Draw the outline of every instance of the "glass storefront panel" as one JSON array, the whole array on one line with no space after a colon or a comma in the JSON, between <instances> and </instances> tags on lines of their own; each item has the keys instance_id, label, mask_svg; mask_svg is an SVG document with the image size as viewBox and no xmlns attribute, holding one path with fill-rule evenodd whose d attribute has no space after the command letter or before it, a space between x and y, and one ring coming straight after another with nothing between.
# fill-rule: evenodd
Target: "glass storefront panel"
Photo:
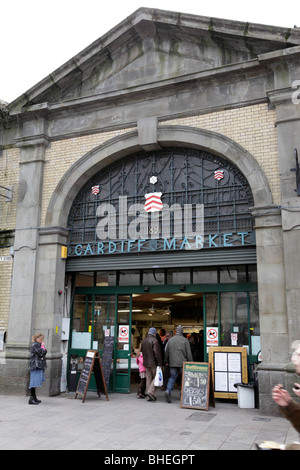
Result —
<instances>
[{"instance_id":1,"label":"glass storefront panel","mask_svg":"<svg viewBox=\"0 0 300 470\"><path fill-rule=\"evenodd\" d=\"M119 392L128 393L130 390L130 375L131 347L131 295L119 295L118 298L117 327L117 339L116 362L116 384L115 391Z\"/></svg>"},{"instance_id":2,"label":"glass storefront panel","mask_svg":"<svg viewBox=\"0 0 300 470\"><path fill-rule=\"evenodd\" d=\"M78 272L76 276L76 287L90 287L94 285L94 272Z\"/></svg>"},{"instance_id":3,"label":"glass storefront panel","mask_svg":"<svg viewBox=\"0 0 300 470\"><path fill-rule=\"evenodd\" d=\"M120 286L124 286L139 285L140 283L140 271L138 270L127 270L125 271L119 271L119 284Z\"/></svg>"},{"instance_id":4,"label":"glass storefront panel","mask_svg":"<svg viewBox=\"0 0 300 470\"><path fill-rule=\"evenodd\" d=\"M223 283L232 283L247 282L247 278L246 265L242 265L240 266L228 266L220 267L220 282Z\"/></svg>"},{"instance_id":5,"label":"glass storefront panel","mask_svg":"<svg viewBox=\"0 0 300 470\"><path fill-rule=\"evenodd\" d=\"M108 329L109 331L108 336L114 336L114 329L115 307L115 295L108 296L104 295L95 295L94 308L94 320L93 343L93 349L103 350L104 338Z\"/></svg>"},{"instance_id":6,"label":"glass storefront panel","mask_svg":"<svg viewBox=\"0 0 300 470\"><path fill-rule=\"evenodd\" d=\"M151 270L143 270L142 273L142 284L145 285L164 285L165 283L165 270L161 269L153 269Z\"/></svg>"},{"instance_id":7,"label":"glass storefront panel","mask_svg":"<svg viewBox=\"0 0 300 470\"><path fill-rule=\"evenodd\" d=\"M256 355L260 352L261 348L260 335L259 312L258 301L258 292L250 292L249 295L250 320L250 326L251 342L250 347L251 345L251 351L250 351L252 355Z\"/></svg>"},{"instance_id":8,"label":"glass storefront panel","mask_svg":"<svg viewBox=\"0 0 300 470\"><path fill-rule=\"evenodd\" d=\"M100 271L96 272L96 286L100 287L104 287L109 285L108 282L108 278L109 274L108 271Z\"/></svg>"},{"instance_id":9,"label":"glass storefront panel","mask_svg":"<svg viewBox=\"0 0 300 470\"><path fill-rule=\"evenodd\" d=\"M247 292L222 292L220 295L221 325L220 323L221 342L221 346L238 346L240 347L248 345L248 307Z\"/></svg>"},{"instance_id":10,"label":"glass storefront panel","mask_svg":"<svg viewBox=\"0 0 300 470\"><path fill-rule=\"evenodd\" d=\"M173 269L168 269L167 272L167 284L171 285L184 284L190 284L191 282L191 275L190 268L177 268Z\"/></svg>"},{"instance_id":11,"label":"glass storefront panel","mask_svg":"<svg viewBox=\"0 0 300 470\"><path fill-rule=\"evenodd\" d=\"M218 281L218 272L217 268L210 268L204 267L202 268L194 268L192 273L193 277L193 284L200 284L217 283Z\"/></svg>"},{"instance_id":12,"label":"glass storefront panel","mask_svg":"<svg viewBox=\"0 0 300 470\"><path fill-rule=\"evenodd\" d=\"M72 336L71 347L74 349L87 349L91 348L92 332L92 308L93 304L92 300L92 296L84 295L76 295L74 302L73 314L72 329Z\"/></svg>"},{"instance_id":13,"label":"glass storefront panel","mask_svg":"<svg viewBox=\"0 0 300 470\"><path fill-rule=\"evenodd\" d=\"M206 323L206 327L218 327L218 298L217 293L212 293L214 294L206 294L205 297Z\"/></svg>"}]
</instances>

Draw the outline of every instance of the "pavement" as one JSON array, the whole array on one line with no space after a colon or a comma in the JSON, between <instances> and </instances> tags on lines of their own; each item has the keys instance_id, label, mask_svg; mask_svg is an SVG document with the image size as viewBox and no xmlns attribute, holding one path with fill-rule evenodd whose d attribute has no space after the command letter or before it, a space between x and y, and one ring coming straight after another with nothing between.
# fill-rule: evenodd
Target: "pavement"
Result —
<instances>
[{"instance_id":1,"label":"pavement","mask_svg":"<svg viewBox=\"0 0 300 470\"><path fill-rule=\"evenodd\" d=\"M12 396L0 396L0 450L101 450L115 456L138 450L162 452L194 454L201 450L257 450L256 445L266 440L284 444L300 440L298 434L285 418L262 415L258 409L239 408L237 402L216 401L215 407L210 406L207 411L180 407L180 390L173 390L172 403L166 403L163 390L158 389L156 402L150 402L144 399L137 399L135 393L125 394L108 394L109 400L103 395L88 391L85 402L79 394L75 400L75 393L64 393L55 397L39 397L43 401L38 405L28 405L28 397Z\"/></svg>"}]
</instances>

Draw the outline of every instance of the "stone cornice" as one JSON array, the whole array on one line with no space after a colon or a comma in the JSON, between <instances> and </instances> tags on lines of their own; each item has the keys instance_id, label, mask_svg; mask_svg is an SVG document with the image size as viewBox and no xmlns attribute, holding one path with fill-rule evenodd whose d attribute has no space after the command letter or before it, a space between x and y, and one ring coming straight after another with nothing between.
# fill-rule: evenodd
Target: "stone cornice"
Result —
<instances>
[{"instance_id":1,"label":"stone cornice","mask_svg":"<svg viewBox=\"0 0 300 470\"><path fill-rule=\"evenodd\" d=\"M40 135L29 136L16 138L15 141L15 146L18 148L22 148L35 146L39 146L47 148L50 143L50 140L48 136L44 134L38 134Z\"/></svg>"}]
</instances>

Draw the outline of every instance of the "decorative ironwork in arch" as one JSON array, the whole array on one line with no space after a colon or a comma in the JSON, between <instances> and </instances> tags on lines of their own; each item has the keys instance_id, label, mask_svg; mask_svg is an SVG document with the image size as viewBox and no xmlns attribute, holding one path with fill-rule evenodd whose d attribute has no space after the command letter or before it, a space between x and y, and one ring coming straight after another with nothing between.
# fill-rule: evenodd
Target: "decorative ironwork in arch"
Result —
<instances>
[{"instance_id":1,"label":"decorative ironwork in arch","mask_svg":"<svg viewBox=\"0 0 300 470\"><path fill-rule=\"evenodd\" d=\"M124 252L124 240L130 240L131 236L124 237L124 231L135 218L143 212L143 217L148 217L148 233L139 238L149 238L148 241L135 246L131 245L131 252L163 250L161 223L156 212L148 213L143 210L126 214L126 221L122 220L124 214L122 205L126 198L126 209L138 203L144 207L146 194L161 193L161 203L166 207L190 205L195 206L204 205L204 229L203 248L213 248L221 246L255 245L252 217L249 208L254 205L251 189L244 175L230 162L220 157L198 149L184 148L170 148L149 152L140 152L109 165L94 175L83 187L74 201L69 215L68 226L70 230L69 243L69 256L98 254ZM96 227L99 222L99 206L105 204L114 207L119 230L108 232L106 242L111 241L110 247L102 243L99 250L99 232ZM171 214L170 240L177 232L175 217ZM192 214L192 227L195 228L196 214L194 208ZM156 228L157 234L150 233L153 227ZM120 241L120 230L123 234ZM174 244L175 250L179 246ZM76 249L79 244L80 250Z\"/></svg>"}]
</instances>

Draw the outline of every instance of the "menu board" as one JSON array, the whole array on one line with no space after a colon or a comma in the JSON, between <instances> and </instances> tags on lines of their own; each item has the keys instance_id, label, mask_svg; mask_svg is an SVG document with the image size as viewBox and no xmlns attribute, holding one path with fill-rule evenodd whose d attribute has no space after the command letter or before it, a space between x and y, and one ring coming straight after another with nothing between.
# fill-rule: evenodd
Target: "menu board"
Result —
<instances>
[{"instance_id":1,"label":"menu board","mask_svg":"<svg viewBox=\"0 0 300 470\"><path fill-rule=\"evenodd\" d=\"M102 355L102 365L104 377L107 389L108 389L109 385L110 376L114 345L114 338L111 336L106 336L104 339L104 343Z\"/></svg>"},{"instance_id":2,"label":"menu board","mask_svg":"<svg viewBox=\"0 0 300 470\"><path fill-rule=\"evenodd\" d=\"M212 396L213 405L214 407L214 397L210 393L210 385L211 371L209 363L185 362L183 364L182 376L181 399L181 407L186 408L191 408L207 410L209 406L209 400Z\"/></svg>"},{"instance_id":3,"label":"menu board","mask_svg":"<svg viewBox=\"0 0 300 470\"><path fill-rule=\"evenodd\" d=\"M214 396L218 398L237 398L237 390L234 384L239 383L248 383L247 358L247 348L231 347L211 347L209 350L209 361L212 365L212 371L214 392Z\"/></svg>"},{"instance_id":4,"label":"menu board","mask_svg":"<svg viewBox=\"0 0 300 470\"><path fill-rule=\"evenodd\" d=\"M87 352L77 387L75 397L76 399L78 394L84 395L82 402L84 402L86 397L88 387L92 372L94 372L94 375L97 387L98 395L100 398L100 392L105 393L107 401L108 399L108 395L102 368L99 352L92 350L87 351Z\"/></svg>"}]
</instances>

